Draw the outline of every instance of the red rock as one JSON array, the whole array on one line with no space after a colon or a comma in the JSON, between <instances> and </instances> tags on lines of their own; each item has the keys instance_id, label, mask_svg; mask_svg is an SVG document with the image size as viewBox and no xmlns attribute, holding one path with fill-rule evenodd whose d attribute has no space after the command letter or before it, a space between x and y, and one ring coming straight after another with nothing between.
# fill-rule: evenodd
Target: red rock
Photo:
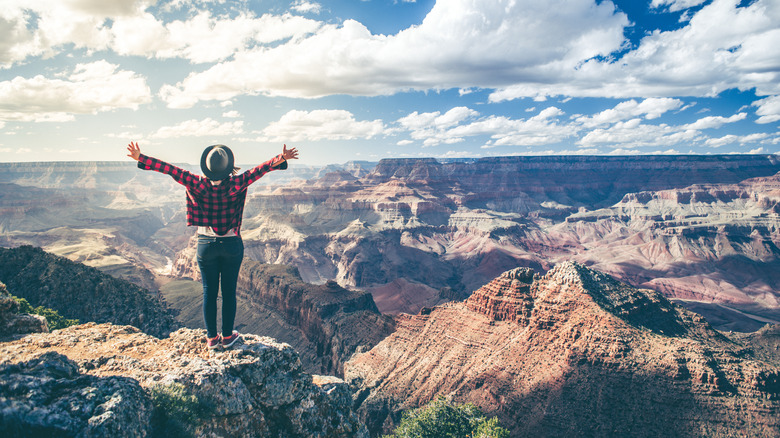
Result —
<instances>
[{"instance_id":1,"label":"red rock","mask_svg":"<svg viewBox=\"0 0 780 438\"><path fill-rule=\"evenodd\" d=\"M524 268L508 271L471 295L467 301L434 307L428 314L397 317L397 331L367 352L356 356L344 367L347 380L361 388L362 414L373 434L399 418L400 410L421 406L441 394L460 402L473 402L512 430L513 436L702 436L729 436L743 433L754 436L777 436L780 425L780 366L753 356L743 343L733 342L711 328L702 317L672 304L657 292L633 288L576 263L562 263L540 278Z\"/></svg>"}]
</instances>

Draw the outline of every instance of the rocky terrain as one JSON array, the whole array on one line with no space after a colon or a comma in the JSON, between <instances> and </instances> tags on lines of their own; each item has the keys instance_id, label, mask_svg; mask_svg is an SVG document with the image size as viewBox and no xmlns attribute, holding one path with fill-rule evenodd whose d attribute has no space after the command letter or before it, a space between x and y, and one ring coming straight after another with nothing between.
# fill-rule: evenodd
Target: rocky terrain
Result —
<instances>
[{"instance_id":1,"label":"rocky terrain","mask_svg":"<svg viewBox=\"0 0 780 438\"><path fill-rule=\"evenodd\" d=\"M164 301L159 297L127 281L115 278L96 269L45 252L38 248L23 246L11 249L0 248L0 278L16 296L27 299L32 306L43 306L56 310L65 318L96 322L108 322L125 325L132 325L153 336L163 337L180 327Z\"/></svg>"},{"instance_id":2,"label":"rocky terrain","mask_svg":"<svg viewBox=\"0 0 780 438\"><path fill-rule=\"evenodd\" d=\"M380 314L369 293L346 290L334 282L321 285L314 285L303 282L295 268L278 265L264 265L247 259L242 266L237 295L241 306L235 327L242 332L273 337L291 345L298 351L305 371L314 373L343 375L343 365L355 352L370 349L395 329L392 317ZM127 281L112 277L95 269L29 246L9 249L0 248L0 281L6 282L16 294L37 306L42 305L56 310L65 317L88 322L108 322L120 325L133 325L154 336L163 337L183 325L192 329L203 328L202 303L202 284L192 281L180 296L169 293L152 294Z\"/></svg>"},{"instance_id":3,"label":"rocky terrain","mask_svg":"<svg viewBox=\"0 0 780 438\"><path fill-rule=\"evenodd\" d=\"M248 260L242 267L239 277L239 288L237 294L249 308L271 313L261 324L259 332L276 338L295 346L307 368L316 373L342 375L344 363L357 351L368 350L394 331L395 325L392 317L380 314L370 294L347 290L332 281L322 285L314 285L303 282L296 268L279 265L264 265Z\"/></svg>"},{"instance_id":4,"label":"rocky terrain","mask_svg":"<svg viewBox=\"0 0 780 438\"><path fill-rule=\"evenodd\" d=\"M266 265L245 259L240 273L237 294L238 305L236 321L236 329L243 333L252 333L273 337L294 347L300 356L304 370L308 372L341 376L343 372L343 364L357 351L364 351L371 348L394 330L394 321L391 316L380 314L370 294L346 290L334 282L318 285L309 284L302 281L296 268L280 265ZM191 328L203 327L202 308L202 286L200 282L179 280L161 287L161 292L171 307L180 311L176 318L185 326Z\"/></svg>"},{"instance_id":5,"label":"rocky terrain","mask_svg":"<svg viewBox=\"0 0 780 438\"><path fill-rule=\"evenodd\" d=\"M780 320L777 284L780 215L777 211L780 161L773 155L714 156L562 157L497 157L471 160L389 159L376 163L351 163L314 170L304 168L272 173L252 186L245 210L243 232L248 260L296 267L304 281L321 284L332 279L344 287L372 292L379 310L384 313L417 313L421 308L463 298L509 268L524 266L543 272L562 260L577 260L637 286L653 288L703 314L721 329L751 331ZM13 163L0 165L0 184L10 184L0 195L0 246L31 244L90 265L153 290L172 277L197 279L194 234L183 225L184 194L168 177L134 169L130 163L70 163L66 165Z\"/></svg>"},{"instance_id":6,"label":"rocky terrain","mask_svg":"<svg viewBox=\"0 0 780 438\"><path fill-rule=\"evenodd\" d=\"M190 420L177 430L180 434L189 428L192 436L233 436L278 438L307 437L367 437L365 426L361 425L351 408L351 392L344 382L334 377L313 376L302 372L299 357L290 346L269 338L247 335L234 349L213 353L205 347L205 330L180 329L163 340L142 333L133 327L90 323L42 334L32 334L12 342L0 343L0 434L5 437L48 436L128 437L171 436L170 429L160 429L164 422L154 421L156 415L170 415L183 404L157 404L156 393L170 394L178 388L193 405ZM177 409L167 412L159 412L165 407Z\"/></svg>"},{"instance_id":7,"label":"rocky terrain","mask_svg":"<svg viewBox=\"0 0 780 438\"><path fill-rule=\"evenodd\" d=\"M346 379L361 389L358 396L359 410L373 435L397 422L402 410L420 406L441 394L459 402L472 402L512 429L512 436L676 436L681 437L780 436L780 364L777 360L777 327L730 339L713 329L702 317L672 303L656 291L634 288L576 262L561 263L542 276L527 268L517 268L506 272L472 294L466 301L433 307L415 315L398 315L396 331L368 352L357 355L345 366Z\"/></svg>"}]
</instances>

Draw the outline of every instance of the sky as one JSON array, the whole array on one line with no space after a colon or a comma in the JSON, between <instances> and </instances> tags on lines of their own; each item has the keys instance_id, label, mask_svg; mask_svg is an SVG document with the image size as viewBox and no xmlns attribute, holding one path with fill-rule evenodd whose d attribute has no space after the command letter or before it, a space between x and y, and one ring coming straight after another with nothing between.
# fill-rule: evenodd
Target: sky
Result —
<instances>
[{"instance_id":1,"label":"sky","mask_svg":"<svg viewBox=\"0 0 780 438\"><path fill-rule=\"evenodd\" d=\"M2 0L0 11L0 162L126 160L126 143L137 140L143 153L176 163L197 163L206 145L228 144L239 163L259 163L282 151L283 144L300 149L300 164L320 165L403 157L464 158L523 155L780 154L780 0L286 0Z\"/></svg>"}]
</instances>

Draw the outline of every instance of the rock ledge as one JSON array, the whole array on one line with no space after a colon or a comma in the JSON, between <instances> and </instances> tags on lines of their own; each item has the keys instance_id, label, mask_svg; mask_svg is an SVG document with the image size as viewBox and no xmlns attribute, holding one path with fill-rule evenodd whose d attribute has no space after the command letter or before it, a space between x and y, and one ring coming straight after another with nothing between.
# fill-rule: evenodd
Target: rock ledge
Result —
<instances>
[{"instance_id":1,"label":"rock ledge","mask_svg":"<svg viewBox=\"0 0 780 438\"><path fill-rule=\"evenodd\" d=\"M44 334L31 334L19 340L0 344L0 432L5 436L19 436L19 430L33 430L61 435L116 436L147 436L154 433L150 428L152 409L150 389L158 385L181 384L187 393L196 396L201 412L196 425L196 435L262 437L368 437L364 426L360 425L351 408L351 392L341 379L316 377L303 372L298 354L287 344L281 344L271 338L247 335L231 350L214 352L206 349L204 330L180 329L163 340L144 334L134 327L90 323Z\"/></svg>"}]
</instances>

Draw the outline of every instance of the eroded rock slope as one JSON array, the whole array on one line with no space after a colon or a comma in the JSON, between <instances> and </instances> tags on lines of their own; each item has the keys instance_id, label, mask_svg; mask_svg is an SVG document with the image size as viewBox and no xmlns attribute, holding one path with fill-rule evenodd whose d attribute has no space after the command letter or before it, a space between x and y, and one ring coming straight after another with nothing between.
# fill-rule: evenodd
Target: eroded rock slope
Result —
<instances>
[{"instance_id":1,"label":"eroded rock slope","mask_svg":"<svg viewBox=\"0 0 780 438\"><path fill-rule=\"evenodd\" d=\"M16 296L27 299L31 305L48 307L58 311L63 317L82 321L103 322L133 325L154 336L164 336L180 327L167 305L160 297L128 281L116 278L84 265L30 246L15 248L0 248L0 278Z\"/></svg>"},{"instance_id":2,"label":"eroded rock slope","mask_svg":"<svg viewBox=\"0 0 780 438\"><path fill-rule=\"evenodd\" d=\"M732 436L743 433L753 436L780 436L780 368L777 363L756 357L747 344L732 341L713 329L701 316L674 305L657 292L633 288L572 261L559 264L542 277L525 268L510 270L475 292L464 302L441 305L413 316L399 315L397 331L368 352L357 356L346 365L346 378L363 389L358 399L362 415L374 435L398 420L398 411L419 406L440 395L475 404L498 418L518 436Z\"/></svg>"}]
</instances>

